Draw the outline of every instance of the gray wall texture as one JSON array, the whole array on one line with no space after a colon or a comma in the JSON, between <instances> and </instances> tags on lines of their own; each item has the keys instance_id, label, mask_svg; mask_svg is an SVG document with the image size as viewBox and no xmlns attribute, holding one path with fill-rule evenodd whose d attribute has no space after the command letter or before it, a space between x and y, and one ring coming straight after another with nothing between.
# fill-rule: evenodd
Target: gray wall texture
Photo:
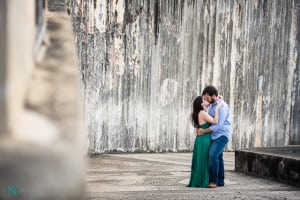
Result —
<instances>
[{"instance_id":1,"label":"gray wall texture","mask_svg":"<svg viewBox=\"0 0 300 200\"><path fill-rule=\"evenodd\" d=\"M208 84L214 84L230 106L232 117L232 137L227 148L234 149L257 146L278 146L292 144L300 144L300 79L299 58L300 0L255 0L251 1L241 0L114 0L110 1L100 0L75 0L68 3L73 17L81 69L86 118L89 135L89 150L94 152L121 151L183 151L192 149L195 135L189 116L193 99Z\"/></svg>"}]
</instances>

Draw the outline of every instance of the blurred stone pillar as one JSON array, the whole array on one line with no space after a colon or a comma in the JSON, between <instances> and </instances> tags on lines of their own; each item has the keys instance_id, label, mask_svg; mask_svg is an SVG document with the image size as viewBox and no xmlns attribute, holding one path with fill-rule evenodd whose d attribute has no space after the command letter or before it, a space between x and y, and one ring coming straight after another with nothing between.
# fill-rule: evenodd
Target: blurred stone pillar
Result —
<instances>
[{"instance_id":1,"label":"blurred stone pillar","mask_svg":"<svg viewBox=\"0 0 300 200\"><path fill-rule=\"evenodd\" d=\"M16 127L14 123L19 120L20 114L22 113L24 102L24 98L26 90L34 64L33 59L33 50L35 31L35 20L34 15L35 13L34 0L25 1L19 0L1 0L1 17L0 21L1 27L1 39L0 43L2 51L1 54L1 112L3 109L5 114L1 117L5 123L1 125L1 131L6 133L13 132Z\"/></svg>"},{"instance_id":2,"label":"blurred stone pillar","mask_svg":"<svg viewBox=\"0 0 300 200\"><path fill-rule=\"evenodd\" d=\"M71 20L65 9L64 0L47 0L52 11L46 12L46 22L47 28L43 37L37 37L36 16L36 0L0 0L0 25L1 29L0 36L0 110L1 114L0 131L1 136L0 145L0 199L84 199L84 181L85 170L83 139L84 133L81 122L79 74L72 30ZM43 38L39 42L37 49L37 38Z\"/></svg>"},{"instance_id":3,"label":"blurred stone pillar","mask_svg":"<svg viewBox=\"0 0 300 200\"><path fill-rule=\"evenodd\" d=\"M1 112L0 121L0 135L2 135L7 132L8 128L7 126L8 122L7 108L6 89L6 83L7 75L6 77L7 71L6 67L7 63L7 51L6 53L7 45L7 11L7 2L3 0L0 0L0 26L2 30L1 29L0 40L0 91L0 114Z\"/></svg>"}]
</instances>

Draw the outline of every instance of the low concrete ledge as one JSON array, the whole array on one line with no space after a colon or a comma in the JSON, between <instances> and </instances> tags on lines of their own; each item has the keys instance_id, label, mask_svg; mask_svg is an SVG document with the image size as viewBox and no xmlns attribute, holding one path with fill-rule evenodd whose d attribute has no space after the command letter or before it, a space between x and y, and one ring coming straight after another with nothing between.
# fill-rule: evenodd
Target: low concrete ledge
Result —
<instances>
[{"instance_id":1,"label":"low concrete ledge","mask_svg":"<svg viewBox=\"0 0 300 200\"><path fill-rule=\"evenodd\" d=\"M235 152L235 171L241 172L243 173L261 177L268 178L299 187L300 187L300 145L291 145L293 146L275 147L266 147L256 148L237 150Z\"/></svg>"}]
</instances>

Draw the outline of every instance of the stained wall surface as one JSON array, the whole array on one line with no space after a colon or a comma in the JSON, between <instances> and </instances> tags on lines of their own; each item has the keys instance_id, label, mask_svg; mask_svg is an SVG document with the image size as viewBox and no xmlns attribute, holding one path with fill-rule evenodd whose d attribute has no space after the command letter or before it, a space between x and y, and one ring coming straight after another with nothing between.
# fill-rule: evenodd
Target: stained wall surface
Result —
<instances>
[{"instance_id":1,"label":"stained wall surface","mask_svg":"<svg viewBox=\"0 0 300 200\"><path fill-rule=\"evenodd\" d=\"M85 114L89 135L89 150L97 152L114 151L183 151L192 149L195 135L189 117L193 98L208 84L214 84L230 106L232 122L232 137L227 148L234 149L257 146L276 146L300 143L300 93L299 44L300 0L278 0L274 1L256 0L252 1L240 0L229 1L189 0L176 1L166 0L114 0L110 1L98 0L67 1L73 18L81 70L81 76L85 106Z\"/></svg>"}]
</instances>

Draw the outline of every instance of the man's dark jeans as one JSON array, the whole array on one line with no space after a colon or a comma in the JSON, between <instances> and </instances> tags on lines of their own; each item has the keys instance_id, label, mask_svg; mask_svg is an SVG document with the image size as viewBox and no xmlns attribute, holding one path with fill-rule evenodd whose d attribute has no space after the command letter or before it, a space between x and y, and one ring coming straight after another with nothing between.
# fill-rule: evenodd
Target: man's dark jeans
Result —
<instances>
[{"instance_id":1,"label":"man's dark jeans","mask_svg":"<svg viewBox=\"0 0 300 200\"><path fill-rule=\"evenodd\" d=\"M222 136L214 140L212 140L209 155L209 181L214 183L219 186L224 186L224 166L223 155L223 151L225 147L228 142L228 138L226 136Z\"/></svg>"}]
</instances>

